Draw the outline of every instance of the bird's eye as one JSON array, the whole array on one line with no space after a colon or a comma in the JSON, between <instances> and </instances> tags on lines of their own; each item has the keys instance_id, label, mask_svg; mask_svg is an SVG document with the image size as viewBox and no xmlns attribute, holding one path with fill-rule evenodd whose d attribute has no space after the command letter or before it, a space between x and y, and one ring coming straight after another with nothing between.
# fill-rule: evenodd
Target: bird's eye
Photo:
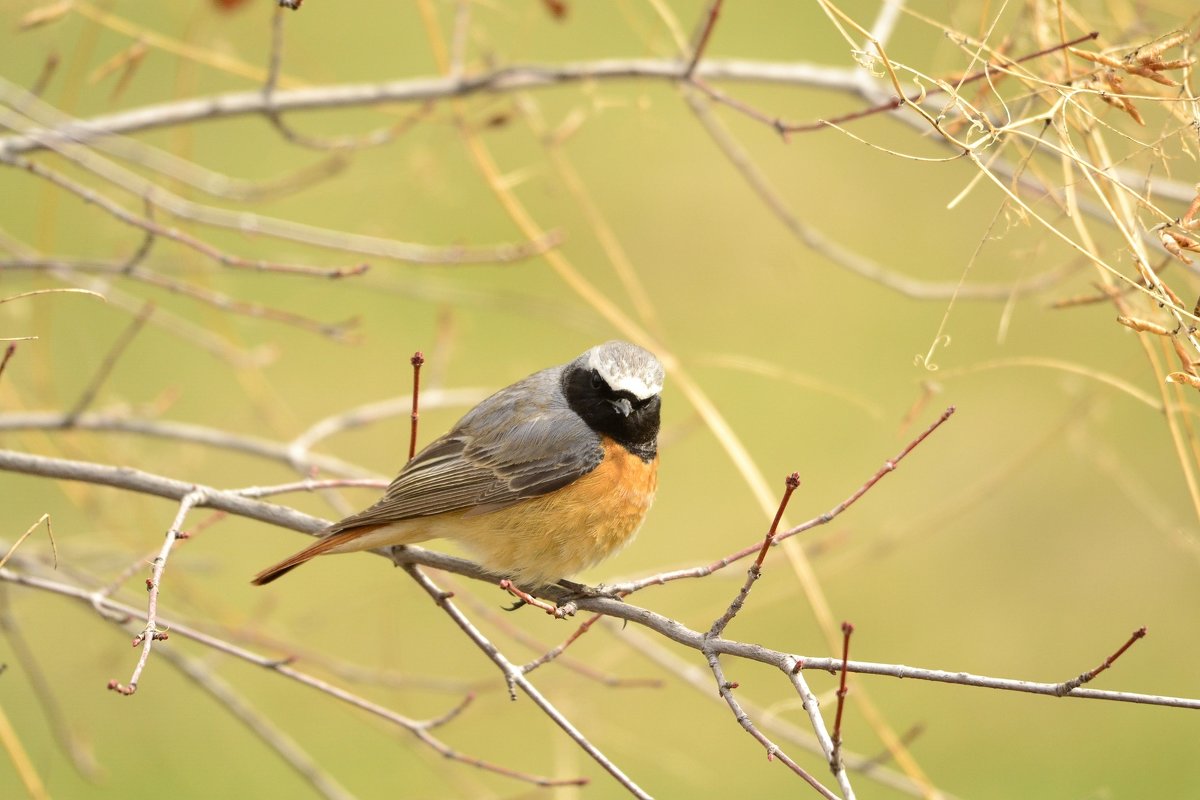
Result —
<instances>
[{"instance_id":1,"label":"bird's eye","mask_svg":"<svg viewBox=\"0 0 1200 800\"><path fill-rule=\"evenodd\" d=\"M594 389L599 389L606 383L597 370L592 370L590 377L591 387Z\"/></svg>"}]
</instances>

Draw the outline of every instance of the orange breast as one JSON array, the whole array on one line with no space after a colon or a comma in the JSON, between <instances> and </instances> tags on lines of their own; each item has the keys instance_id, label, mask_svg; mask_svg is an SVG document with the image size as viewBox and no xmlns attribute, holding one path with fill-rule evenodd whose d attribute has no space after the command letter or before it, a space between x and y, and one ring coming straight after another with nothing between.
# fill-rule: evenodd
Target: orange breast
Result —
<instances>
[{"instance_id":1,"label":"orange breast","mask_svg":"<svg viewBox=\"0 0 1200 800\"><path fill-rule=\"evenodd\" d=\"M604 439L605 458L596 469L564 488L492 513L457 518L431 534L460 541L488 568L512 576L520 584L533 587L574 575L618 551L634 538L652 503L657 486L657 457L648 464L612 440Z\"/></svg>"}]
</instances>

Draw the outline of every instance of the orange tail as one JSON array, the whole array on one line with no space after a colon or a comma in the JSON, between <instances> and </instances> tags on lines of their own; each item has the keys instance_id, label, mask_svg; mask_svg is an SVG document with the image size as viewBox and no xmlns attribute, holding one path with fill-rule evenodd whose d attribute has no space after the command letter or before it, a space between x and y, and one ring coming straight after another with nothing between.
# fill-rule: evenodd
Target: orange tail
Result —
<instances>
[{"instance_id":1,"label":"orange tail","mask_svg":"<svg viewBox=\"0 0 1200 800\"><path fill-rule=\"evenodd\" d=\"M258 573L250 582L254 585L264 585L273 581L317 556L331 552L336 552L341 547L378 526L356 528L336 533L323 537L311 545L288 558Z\"/></svg>"}]
</instances>

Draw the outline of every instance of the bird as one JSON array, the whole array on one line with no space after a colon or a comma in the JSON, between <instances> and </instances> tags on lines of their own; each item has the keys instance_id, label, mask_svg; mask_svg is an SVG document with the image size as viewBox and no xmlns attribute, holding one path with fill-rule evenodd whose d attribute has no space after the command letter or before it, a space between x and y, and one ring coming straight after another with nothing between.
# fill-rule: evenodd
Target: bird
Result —
<instances>
[{"instance_id":1,"label":"bird","mask_svg":"<svg viewBox=\"0 0 1200 800\"><path fill-rule=\"evenodd\" d=\"M539 371L483 399L450 429L407 462L376 503L325 528L317 542L254 576L252 584L265 585L317 556L444 539L458 542L486 569L524 587L541 587L567 579L621 550L639 532L657 490L658 440L664 368L652 353L627 341L611 341L592 347L570 362Z\"/></svg>"}]
</instances>

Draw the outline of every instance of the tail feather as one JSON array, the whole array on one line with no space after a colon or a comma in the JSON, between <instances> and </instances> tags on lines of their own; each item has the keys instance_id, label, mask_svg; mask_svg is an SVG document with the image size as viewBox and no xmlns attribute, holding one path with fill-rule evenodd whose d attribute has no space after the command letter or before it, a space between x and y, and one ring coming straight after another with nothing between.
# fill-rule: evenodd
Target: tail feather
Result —
<instances>
[{"instance_id":1,"label":"tail feather","mask_svg":"<svg viewBox=\"0 0 1200 800\"><path fill-rule=\"evenodd\" d=\"M348 543L379 526L372 526L338 532L324 537L286 559L258 573L250 582L254 585L264 585L273 581L317 556L332 552L338 552Z\"/></svg>"}]
</instances>

